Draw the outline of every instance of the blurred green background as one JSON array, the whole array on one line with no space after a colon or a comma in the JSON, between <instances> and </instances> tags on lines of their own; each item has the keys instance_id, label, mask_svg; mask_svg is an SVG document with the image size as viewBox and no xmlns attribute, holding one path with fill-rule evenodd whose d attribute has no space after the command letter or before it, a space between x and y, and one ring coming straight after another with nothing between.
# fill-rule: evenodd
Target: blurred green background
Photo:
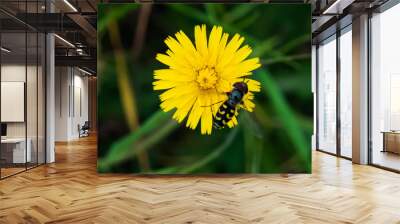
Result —
<instances>
[{"instance_id":1,"label":"blurred green background","mask_svg":"<svg viewBox=\"0 0 400 224\"><path fill-rule=\"evenodd\" d=\"M295 4L249 4L99 4L98 25L98 115L99 121L98 158L98 172L176 174L211 173L311 173L311 144L313 104L311 89L311 11L309 5ZM259 57L263 66L255 71L252 78L261 82L261 92L255 94L256 109L252 114L242 110L239 116L239 125L233 129L213 130L212 135L201 135L199 127L194 131L184 127L185 122L180 125L171 118L171 113L164 113L159 108L159 93L152 90L153 70L166 67L154 59L157 53L166 51L165 38L182 30L193 40L194 25L206 24L208 33L214 25L221 25L231 38L236 32L245 37L245 44L249 44L253 49L252 57Z\"/></svg>"}]
</instances>

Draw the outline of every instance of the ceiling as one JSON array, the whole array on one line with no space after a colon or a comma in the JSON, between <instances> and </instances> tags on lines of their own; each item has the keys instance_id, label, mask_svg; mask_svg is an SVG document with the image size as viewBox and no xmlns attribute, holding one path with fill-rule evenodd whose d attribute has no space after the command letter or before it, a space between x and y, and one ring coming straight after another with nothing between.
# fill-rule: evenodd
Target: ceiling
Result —
<instances>
[{"instance_id":1,"label":"ceiling","mask_svg":"<svg viewBox=\"0 0 400 224\"><path fill-rule=\"evenodd\" d=\"M27 54L27 58L33 58L36 54L37 48L32 38L37 35L36 32L52 32L56 33L55 43L56 65L75 65L96 73L96 37L97 15L96 7L100 0L2 0L0 2L0 16L2 35L2 45L13 51L7 53L7 60L16 61L23 59ZM27 34L27 38L25 38L25 31L35 32L35 35Z\"/></svg>"},{"instance_id":2,"label":"ceiling","mask_svg":"<svg viewBox=\"0 0 400 224\"><path fill-rule=\"evenodd\" d=\"M388 1L389 0L314 0L312 4L313 4L313 14L312 29L313 43L315 44L328 37L335 33L337 29L341 29L348 25L352 23L352 18L368 11L372 11Z\"/></svg>"},{"instance_id":3,"label":"ceiling","mask_svg":"<svg viewBox=\"0 0 400 224\"><path fill-rule=\"evenodd\" d=\"M42 32L54 32L59 36L55 38L56 52L56 62L60 65L71 65L82 66L96 72L96 50L97 4L103 2L134 2L134 0L47 0L47 5L45 0L0 0L0 18L2 31L10 34L4 35L3 43L8 42L10 47L15 49L14 54L24 54L25 39L20 37L18 33L28 28ZM319 36L339 20L349 14L355 14L359 11L379 6L388 0L250 0L254 2L283 3L311 3L313 17L312 22L313 38ZM171 2L171 0L157 0L154 2ZM30 47L34 45L29 44L28 49L28 54L33 51ZM224 0L214 0L210 2L222 1ZM151 1L145 0L142 2L149 2ZM182 2L183 0L175 0Z\"/></svg>"}]
</instances>

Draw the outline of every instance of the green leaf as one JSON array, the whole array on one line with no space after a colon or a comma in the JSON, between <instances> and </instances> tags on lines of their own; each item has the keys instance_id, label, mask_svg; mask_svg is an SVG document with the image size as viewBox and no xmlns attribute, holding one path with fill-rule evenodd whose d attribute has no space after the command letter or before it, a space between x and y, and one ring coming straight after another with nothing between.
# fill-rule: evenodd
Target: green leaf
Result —
<instances>
[{"instance_id":1,"label":"green leaf","mask_svg":"<svg viewBox=\"0 0 400 224\"><path fill-rule=\"evenodd\" d=\"M278 42L278 39L280 38L274 37L270 37L265 40L254 46L253 55L255 55L259 57L262 57L266 52L270 53L270 51L276 51L273 49L277 46Z\"/></svg>"},{"instance_id":2,"label":"green leaf","mask_svg":"<svg viewBox=\"0 0 400 224\"><path fill-rule=\"evenodd\" d=\"M244 32L236 28L236 26L220 21L216 18L212 18L210 17L205 13L193 7L187 5L179 4L168 4L168 7L173 10L183 15L188 17L199 21L203 23L206 23L214 25L221 25L225 31L230 32L231 34L235 33L239 33L240 35L245 37L247 41L253 45L257 45L258 42L256 38L251 35Z\"/></svg>"},{"instance_id":3,"label":"green leaf","mask_svg":"<svg viewBox=\"0 0 400 224\"><path fill-rule=\"evenodd\" d=\"M266 96L270 98L272 104L275 109L278 116L279 116L284 128L285 128L287 133L290 140L293 144L297 151L297 152L304 163L307 170L305 171L310 172L311 170L311 146L305 136L297 119L295 114L292 110L280 89L273 78L263 69L259 69L255 74L256 79L260 81L262 86L262 90Z\"/></svg>"},{"instance_id":4,"label":"green leaf","mask_svg":"<svg viewBox=\"0 0 400 224\"><path fill-rule=\"evenodd\" d=\"M236 23L236 27L241 30L243 30L247 28L256 23L259 18L261 14L257 11L253 13L245 18L241 20Z\"/></svg>"},{"instance_id":5,"label":"green leaf","mask_svg":"<svg viewBox=\"0 0 400 224\"><path fill-rule=\"evenodd\" d=\"M305 53L307 54L289 55L283 55L279 56L269 59L264 60L261 62L265 65L269 65L277 63L283 63L292 61L297 60L309 59L310 58L310 54Z\"/></svg>"},{"instance_id":6,"label":"green leaf","mask_svg":"<svg viewBox=\"0 0 400 224\"><path fill-rule=\"evenodd\" d=\"M223 16L223 21L227 23L230 23L240 19L244 17L244 16L248 16L250 11L251 11L256 7L259 5L255 4L240 4L230 11L231 12L226 13L224 17Z\"/></svg>"},{"instance_id":7,"label":"green leaf","mask_svg":"<svg viewBox=\"0 0 400 224\"><path fill-rule=\"evenodd\" d=\"M98 164L99 170L107 171L111 166L127 159L135 157L138 153L149 148L165 137L167 135L178 127L177 123L170 119L170 113L166 113L162 111L155 112L149 119L148 118L145 122L138 130L130 134L111 145L109 152L106 157L99 160Z\"/></svg>"},{"instance_id":8,"label":"green leaf","mask_svg":"<svg viewBox=\"0 0 400 224\"><path fill-rule=\"evenodd\" d=\"M302 45L307 42L311 42L311 35L307 33L308 34L305 34L289 41L283 46L278 50L283 54L287 53L293 49L294 48L299 47L297 46Z\"/></svg>"},{"instance_id":9,"label":"green leaf","mask_svg":"<svg viewBox=\"0 0 400 224\"><path fill-rule=\"evenodd\" d=\"M195 171L201 168L210 162L217 158L231 145L237 134L239 129L238 127L234 127L230 132L226 138L221 145L220 145L204 158L187 167L182 169L183 170L178 171L178 173L183 174L193 173Z\"/></svg>"},{"instance_id":10,"label":"green leaf","mask_svg":"<svg viewBox=\"0 0 400 224\"><path fill-rule=\"evenodd\" d=\"M266 108L264 108L261 106L262 104L256 100L254 100L255 104L257 105L254 110L254 116L263 128L274 128L279 127L279 124L270 117L268 115L266 111Z\"/></svg>"},{"instance_id":11,"label":"green leaf","mask_svg":"<svg viewBox=\"0 0 400 224\"><path fill-rule=\"evenodd\" d=\"M121 19L131 11L136 9L139 8L139 4L130 3L128 4L99 4L99 20L97 25L97 29L99 34L102 35L103 33L106 29L111 21L115 21ZM110 10L104 11L108 8L112 10Z\"/></svg>"},{"instance_id":12,"label":"green leaf","mask_svg":"<svg viewBox=\"0 0 400 224\"><path fill-rule=\"evenodd\" d=\"M182 168L180 167L165 167L167 168L163 168L158 170L153 171L152 174L175 174L180 172L178 171Z\"/></svg>"},{"instance_id":13,"label":"green leaf","mask_svg":"<svg viewBox=\"0 0 400 224\"><path fill-rule=\"evenodd\" d=\"M209 22L209 18L206 14L195 8L191 6L182 4L168 4L167 6L171 9L188 17L191 18L198 20L204 23L208 23Z\"/></svg>"},{"instance_id":14,"label":"green leaf","mask_svg":"<svg viewBox=\"0 0 400 224\"><path fill-rule=\"evenodd\" d=\"M208 18L208 19L211 23L216 24L217 24L218 19L217 16L216 9L214 4L205 4L206 14L207 12Z\"/></svg>"},{"instance_id":15,"label":"green leaf","mask_svg":"<svg viewBox=\"0 0 400 224\"><path fill-rule=\"evenodd\" d=\"M246 172L251 173L260 173L261 164L263 152L263 140L264 142L262 131L258 123L251 117L249 113L244 113L241 120L243 125L244 144L245 160L245 166Z\"/></svg>"}]
</instances>

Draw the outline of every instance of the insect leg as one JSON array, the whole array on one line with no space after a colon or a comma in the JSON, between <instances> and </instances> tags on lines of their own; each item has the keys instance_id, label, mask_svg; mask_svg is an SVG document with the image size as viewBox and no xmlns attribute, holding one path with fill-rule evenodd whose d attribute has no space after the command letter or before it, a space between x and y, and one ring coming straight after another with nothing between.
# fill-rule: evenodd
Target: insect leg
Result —
<instances>
[{"instance_id":1,"label":"insect leg","mask_svg":"<svg viewBox=\"0 0 400 224\"><path fill-rule=\"evenodd\" d=\"M210 107L219 103L223 102L224 100L217 102L207 106L200 106L203 107Z\"/></svg>"},{"instance_id":2,"label":"insect leg","mask_svg":"<svg viewBox=\"0 0 400 224\"><path fill-rule=\"evenodd\" d=\"M213 110L213 106L211 106L212 117L214 117L215 116Z\"/></svg>"}]
</instances>

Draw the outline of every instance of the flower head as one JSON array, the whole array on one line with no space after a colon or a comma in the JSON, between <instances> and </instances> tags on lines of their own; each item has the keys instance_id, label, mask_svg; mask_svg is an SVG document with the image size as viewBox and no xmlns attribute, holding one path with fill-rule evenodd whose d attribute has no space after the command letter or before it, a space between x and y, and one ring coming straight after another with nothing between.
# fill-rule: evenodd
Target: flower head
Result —
<instances>
[{"instance_id":1,"label":"flower head","mask_svg":"<svg viewBox=\"0 0 400 224\"><path fill-rule=\"evenodd\" d=\"M169 49L163 54L157 54L156 59L162 63L168 66L168 68L154 71L154 90L166 90L160 96L162 110L167 112L176 108L173 118L180 123L187 117L186 126L195 129L200 121L202 134L211 134L212 129L213 117L222 103L228 99L227 93L231 91L235 82L247 82L249 92L244 96L242 108L251 112L256 105L252 102L254 97L253 92L261 91L259 82L248 78L251 74L251 72L260 66L258 58L245 59L253 52L248 45L241 46L245 39L238 34L236 34L228 41L229 34L223 32L222 26L213 26L207 41L207 33L205 25L194 27L194 32L195 39L194 44L183 31L176 32L175 38L170 36L166 38L165 42ZM237 126L237 120L234 116L227 126L232 127Z\"/></svg>"}]
</instances>

